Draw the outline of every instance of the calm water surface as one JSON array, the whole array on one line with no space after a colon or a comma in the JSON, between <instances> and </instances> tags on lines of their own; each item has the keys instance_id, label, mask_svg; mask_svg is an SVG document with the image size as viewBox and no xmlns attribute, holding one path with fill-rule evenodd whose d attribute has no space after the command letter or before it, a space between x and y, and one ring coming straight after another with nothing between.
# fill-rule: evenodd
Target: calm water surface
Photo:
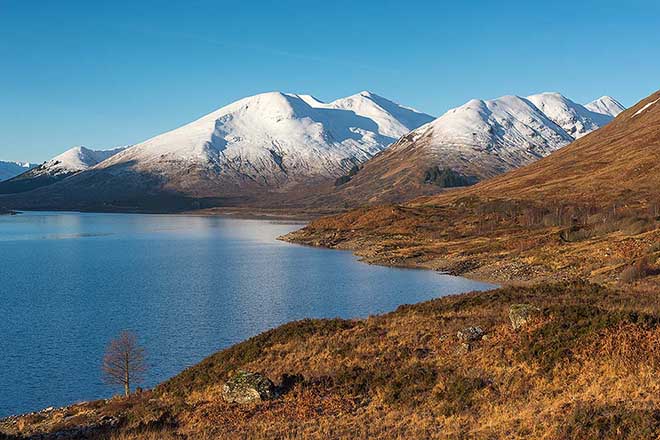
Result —
<instances>
[{"instance_id":1,"label":"calm water surface","mask_svg":"<svg viewBox=\"0 0 660 440\"><path fill-rule=\"evenodd\" d=\"M99 365L107 342L122 329L133 329L147 349L150 369L145 387L154 385L220 349L288 321L309 317L360 317L392 310L401 304L417 302L453 293L489 289L490 285L431 272L380 267L359 263L351 253L298 246L276 241L276 237L298 228L301 224L208 217L110 214L27 213L17 216L0 216L0 416L109 396L119 390L108 388L101 380Z\"/></svg>"}]
</instances>

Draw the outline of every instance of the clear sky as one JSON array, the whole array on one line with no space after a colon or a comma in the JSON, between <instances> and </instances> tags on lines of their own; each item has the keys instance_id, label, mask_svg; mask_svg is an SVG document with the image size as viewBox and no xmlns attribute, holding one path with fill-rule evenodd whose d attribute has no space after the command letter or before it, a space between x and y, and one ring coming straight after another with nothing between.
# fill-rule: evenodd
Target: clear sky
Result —
<instances>
[{"instance_id":1,"label":"clear sky","mask_svg":"<svg viewBox=\"0 0 660 440\"><path fill-rule=\"evenodd\" d=\"M42 162L74 145L102 148L135 143L183 124L239 98L270 90L312 94L325 101L367 90L438 116L472 98L492 98L507 94L525 95L545 91L558 91L578 102L586 102L608 93L628 106L660 88L660 1L449 1L312 1L187 0L179 1L0 0L0 159Z\"/></svg>"}]
</instances>

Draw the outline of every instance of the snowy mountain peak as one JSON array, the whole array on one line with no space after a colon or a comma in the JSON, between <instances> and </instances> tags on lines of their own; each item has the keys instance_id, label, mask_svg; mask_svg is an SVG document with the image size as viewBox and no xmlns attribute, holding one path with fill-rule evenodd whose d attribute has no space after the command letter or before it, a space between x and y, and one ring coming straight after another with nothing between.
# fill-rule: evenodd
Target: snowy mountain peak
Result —
<instances>
[{"instance_id":1,"label":"snowy mountain peak","mask_svg":"<svg viewBox=\"0 0 660 440\"><path fill-rule=\"evenodd\" d=\"M535 154L544 155L557 145L568 143L572 139L558 127L544 114L528 100L517 96L509 95L490 100L472 99L465 104L449 111L420 130L426 130L433 138L433 144L448 148L467 149L476 148L497 149L515 149L538 150Z\"/></svg>"},{"instance_id":2,"label":"snowy mountain peak","mask_svg":"<svg viewBox=\"0 0 660 440\"><path fill-rule=\"evenodd\" d=\"M57 156L30 170L27 174L31 178L43 176L65 176L79 172L87 169L98 164L104 160L124 150L127 147L122 147L109 150L94 150L81 146L72 148Z\"/></svg>"},{"instance_id":3,"label":"snowy mountain peak","mask_svg":"<svg viewBox=\"0 0 660 440\"><path fill-rule=\"evenodd\" d=\"M615 117L623 111L625 110L625 107L615 99L609 96L603 96L585 105L586 108L594 112L609 115Z\"/></svg>"},{"instance_id":4,"label":"snowy mountain peak","mask_svg":"<svg viewBox=\"0 0 660 440\"><path fill-rule=\"evenodd\" d=\"M598 113L591 110L580 104L574 102L559 93L553 92L544 93L528 96L527 99L531 102L551 120L562 128L571 136L576 139L581 137L610 122L612 118L612 115Z\"/></svg>"},{"instance_id":5,"label":"snowy mountain peak","mask_svg":"<svg viewBox=\"0 0 660 440\"><path fill-rule=\"evenodd\" d=\"M403 156L397 160L392 159L392 163L402 162L413 153L421 156L426 167L436 164L440 169L448 168L470 178L483 179L530 163L545 156L611 121L612 116L594 112L556 92L547 92L525 97L511 95L489 100L473 99L460 106L450 110L432 122L421 127L404 137L389 150L391 159L398 154Z\"/></svg>"},{"instance_id":6,"label":"snowy mountain peak","mask_svg":"<svg viewBox=\"0 0 660 440\"><path fill-rule=\"evenodd\" d=\"M26 162L0 161L0 181L12 178L29 170L38 165Z\"/></svg>"},{"instance_id":7,"label":"snowy mountain peak","mask_svg":"<svg viewBox=\"0 0 660 440\"><path fill-rule=\"evenodd\" d=\"M364 92L326 103L310 95L276 92L268 92L245 98L223 107L191 123L138 144L103 163L98 167L125 165L146 172L161 175L179 175L183 170L194 169L219 181L256 183L273 187L279 187L313 178L337 177L346 173L356 164L364 162L410 131L434 118L370 93Z\"/></svg>"}]
</instances>

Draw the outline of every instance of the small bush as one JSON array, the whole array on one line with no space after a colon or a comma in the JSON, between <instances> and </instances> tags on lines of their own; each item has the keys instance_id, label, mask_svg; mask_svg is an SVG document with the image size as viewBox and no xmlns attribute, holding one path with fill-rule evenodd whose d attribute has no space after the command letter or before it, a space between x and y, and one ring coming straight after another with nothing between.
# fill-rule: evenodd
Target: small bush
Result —
<instances>
[{"instance_id":1,"label":"small bush","mask_svg":"<svg viewBox=\"0 0 660 440\"><path fill-rule=\"evenodd\" d=\"M438 375L437 370L431 366L423 363L416 362L399 370L394 373L394 377L387 383L385 390L384 401L389 404L413 404L424 398L428 398L428 394L435 386Z\"/></svg>"},{"instance_id":2,"label":"small bush","mask_svg":"<svg viewBox=\"0 0 660 440\"><path fill-rule=\"evenodd\" d=\"M463 375L450 369L443 371L442 377L444 381L442 384L442 390L437 397L443 400L441 411L443 415L450 416L468 410L473 404L474 394L488 385L487 381L480 377L471 377Z\"/></svg>"},{"instance_id":3,"label":"small bush","mask_svg":"<svg viewBox=\"0 0 660 440\"><path fill-rule=\"evenodd\" d=\"M624 283L631 283L647 276L650 271L650 266L649 262L648 257L644 257L637 260L632 264L628 266L621 272L620 277L620 281Z\"/></svg>"}]
</instances>

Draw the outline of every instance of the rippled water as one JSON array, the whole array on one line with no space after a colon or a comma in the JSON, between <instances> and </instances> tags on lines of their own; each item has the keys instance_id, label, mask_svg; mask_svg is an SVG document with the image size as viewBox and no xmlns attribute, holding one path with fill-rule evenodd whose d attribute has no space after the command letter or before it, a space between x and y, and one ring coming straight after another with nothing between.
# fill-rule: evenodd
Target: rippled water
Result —
<instances>
[{"instance_id":1,"label":"rippled water","mask_svg":"<svg viewBox=\"0 0 660 440\"><path fill-rule=\"evenodd\" d=\"M276 241L276 237L298 228L301 224L211 217L109 214L50 213L29 213L0 217L0 416L108 396L118 391L102 384L99 366L107 342L122 329L134 329L147 350L150 368L145 387L154 385L220 349L288 321L309 317L359 317L391 310L404 303L413 303L452 293L488 289L490 285L427 271L386 268L359 263L351 253L298 246Z\"/></svg>"}]
</instances>

